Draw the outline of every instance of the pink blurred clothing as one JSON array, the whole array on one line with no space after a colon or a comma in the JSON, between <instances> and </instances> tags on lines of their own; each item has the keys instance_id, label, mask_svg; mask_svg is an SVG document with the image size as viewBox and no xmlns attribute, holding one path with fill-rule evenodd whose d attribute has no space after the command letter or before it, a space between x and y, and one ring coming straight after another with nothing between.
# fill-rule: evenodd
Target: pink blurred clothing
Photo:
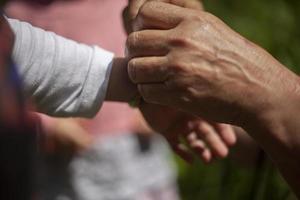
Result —
<instances>
[{"instance_id":1,"label":"pink blurred clothing","mask_svg":"<svg viewBox=\"0 0 300 200\"><path fill-rule=\"evenodd\" d=\"M50 197L71 197L66 199L74 199L73 195L78 196L78 199L91 200L99 199L128 200L155 200L159 199L174 200L178 199L175 183L176 173L170 162L170 152L161 136L152 135L147 141L130 134L140 129L140 120L138 112L130 108L127 104L105 103L95 120L83 122L92 134L100 134L101 139L96 138L90 148L73 158L71 163L58 159L53 168L53 159L45 160L39 169L43 170L41 180L41 194ZM126 37L123 31L121 20L121 13L128 0L56 0L51 4L44 7L38 7L20 2L13 2L8 5L7 12L9 16L24 20L47 30L51 30L66 37L89 44L96 44L106 49L114 52L119 56L123 55ZM109 137L118 133L123 134L116 137ZM102 139L104 133L110 136ZM73 178L66 177L69 173Z\"/></svg>"},{"instance_id":2,"label":"pink blurred clothing","mask_svg":"<svg viewBox=\"0 0 300 200\"><path fill-rule=\"evenodd\" d=\"M98 45L103 48L114 52L116 56L122 56L124 51L126 36L124 32L121 17L122 10L127 5L127 0L75 0L71 1L55 1L49 5L46 6L24 3L20 1L13 2L8 5L6 11L8 16L30 22L31 24L56 33L68 38L91 45L94 44ZM117 133L135 132L138 121L138 114L126 104L114 103L105 103L101 109L95 120L82 122L88 130L88 131L94 134Z\"/></svg>"}]
</instances>

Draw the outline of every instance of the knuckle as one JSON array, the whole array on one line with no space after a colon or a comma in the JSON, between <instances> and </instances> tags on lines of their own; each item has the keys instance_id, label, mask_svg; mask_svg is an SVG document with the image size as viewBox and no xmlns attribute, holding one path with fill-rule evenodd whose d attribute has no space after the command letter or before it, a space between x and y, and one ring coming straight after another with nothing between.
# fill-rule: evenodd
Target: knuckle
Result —
<instances>
[{"instance_id":1,"label":"knuckle","mask_svg":"<svg viewBox=\"0 0 300 200\"><path fill-rule=\"evenodd\" d=\"M135 46L137 38L137 34L138 33L134 32L130 34L127 39L126 44L126 45L129 50L133 48Z\"/></svg>"},{"instance_id":2,"label":"knuckle","mask_svg":"<svg viewBox=\"0 0 300 200\"><path fill-rule=\"evenodd\" d=\"M201 17L204 21L215 21L219 19L214 15L208 12L204 11L203 12L202 11L200 15Z\"/></svg>"},{"instance_id":3,"label":"knuckle","mask_svg":"<svg viewBox=\"0 0 300 200\"><path fill-rule=\"evenodd\" d=\"M208 13L204 11L193 11L183 20L182 24L187 24L192 27L197 27L197 29L200 29L206 26L209 20L211 14Z\"/></svg>"},{"instance_id":4,"label":"knuckle","mask_svg":"<svg viewBox=\"0 0 300 200\"><path fill-rule=\"evenodd\" d=\"M137 82L136 69L136 63L135 59L133 59L129 61L128 64L128 71L129 77L133 82Z\"/></svg>"},{"instance_id":5,"label":"knuckle","mask_svg":"<svg viewBox=\"0 0 300 200\"><path fill-rule=\"evenodd\" d=\"M171 72L172 73L170 74L175 73L175 74L183 72L185 67L185 62L178 56L172 56L172 58L170 62L170 66L172 70Z\"/></svg>"},{"instance_id":6,"label":"knuckle","mask_svg":"<svg viewBox=\"0 0 300 200\"><path fill-rule=\"evenodd\" d=\"M157 2L153 1L146 1L140 8L138 15L138 17L143 19L143 18L147 17L148 13L148 10L150 10L154 7L156 6Z\"/></svg>"},{"instance_id":7,"label":"knuckle","mask_svg":"<svg viewBox=\"0 0 300 200\"><path fill-rule=\"evenodd\" d=\"M171 46L180 47L187 47L191 44L191 40L187 35L183 33L184 34L179 34L175 36L170 39Z\"/></svg>"},{"instance_id":8,"label":"knuckle","mask_svg":"<svg viewBox=\"0 0 300 200\"><path fill-rule=\"evenodd\" d=\"M127 53L131 58L134 57L135 57L135 53L137 53L139 44L141 39L141 33L139 32L134 32L132 33L131 33L128 37L126 41L126 47Z\"/></svg>"},{"instance_id":9,"label":"knuckle","mask_svg":"<svg viewBox=\"0 0 300 200\"><path fill-rule=\"evenodd\" d=\"M203 14L205 13L204 11L196 10L191 10L191 12L190 12L186 15L185 20L202 20Z\"/></svg>"}]
</instances>

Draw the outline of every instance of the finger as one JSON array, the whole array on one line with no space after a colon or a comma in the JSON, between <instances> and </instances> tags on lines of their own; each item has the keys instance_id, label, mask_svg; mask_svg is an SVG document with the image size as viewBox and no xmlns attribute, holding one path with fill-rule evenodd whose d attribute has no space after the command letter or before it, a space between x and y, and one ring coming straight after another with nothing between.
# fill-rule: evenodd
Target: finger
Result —
<instances>
[{"instance_id":1,"label":"finger","mask_svg":"<svg viewBox=\"0 0 300 200\"><path fill-rule=\"evenodd\" d=\"M178 129L174 127L174 129L169 130L167 134L164 134L165 137L169 143L173 151L184 160L189 163L192 163L194 159L192 153L187 146L180 142L179 135L177 134L175 129Z\"/></svg>"},{"instance_id":2,"label":"finger","mask_svg":"<svg viewBox=\"0 0 300 200\"><path fill-rule=\"evenodd\" d=\"M188 163L192 164L194 160L193 154L190 151L184 144L176 144L178 145L173 145L171 146L174 152L180 156L180 157Z\"/></svg>"},{"instance_id":3,"label":"finger","mask_svg":"<svg viewBox=\"0 0 300 200\"><path fill-rule=\"evenodd\" d=\"M151 29L169 29L174 28L182 21L188 16L190 16L193 12L187 9L174 5L166 3L160 2L150 1L143 4L143 5L140 9L136 19L134 22L134 30Z\"/></svg>"},{"instance_id":4,"label":"finger","mask_svg":"<svg viewBox=\"0 0 300 200\"><path fill-rule=\"evenodd\" d=\"M199 126L194 130L197 134L199 138L205 141L205 142L209 147L213 154L217 156L217 157L224 158L228 155L228 149L216 131L209 123L205 122L201 122L197 125Z\"/></svg>"},{"instance_id":5,"label":"finger","mask_svg":"<svg viewBox=\"0 0 300 200\"><path fill-rule=\"evenodd\" d=\"M132 21L129 16L129 6L128 6L124 8L122 12L122 14L123 26L127 34L127 35L131 33L133 31L132 26Z\"/></svg>"},{"instance_id":6,"label":"finger","mask_svg":"<svg viewBox=\"0 0 300 200\"><path fill-rule=\"evenodd\" d=\"M168 73L167 69L166 68L167 58L165 57L145 57L141 58L136 58L129 61L128 66L128 71L130 79L135 83L139 84L156 83L162 83L167 79Z\"/></svg>"},{"instance_id":7,"label":"finger","mask_svg":"<svg viewBox=\"0 0 300 200\"><path fill-rule=\"evenodd\" d=\"M223 141L229 146L233 146L236 142L236 135L234 131L234 130L231 125L225 124L216 123L215 126L216 129Z\"/></svg>"},{"instance_id":8,"label":"finger","mask_svg":"<svg viewBox=\"0 0 300 200\"><path fill-rule=\"evenodd\" d=\"M183 2L185 2L184 7L194 9L201 10L205 9L203 7L202 1L200 0L190 0L186 1Z\"/></svg>"},{"instance_id":9,"label":"finger","mask_svg":"<svg viewBox=\"0 0 300 200\"><path fill-rule=\"evenodd\" d=\"M131 19L135 19L140 9L145 2L150 1L154 1L168 3L176 5L182 7L190 8L195 9L203 9L201 1L193 0L129 0L129 14Z\"/></svg>"},{"instance_id":10,"label":"finger","mask_svg":"<svg viewBox=\"0 0 300 200\"><path fill-rule=\"evenodd\" d=\"M207 148L205 142L201 141L203 140L196 139L198 140L195 140L191 142L189 142L190 147L192 148L197 155L202 155L202 154L206 149L207 151Z\"/></svg>"},{"instance_id":11,"label":"finger","mask_svg":"<svg viewBox=\"0 0 300 200\"><path fill-rule=\"evenodd\" d=\"M200 140L195 132L189 134L187 139L190 146L201 160L205 163L208 163L212 161L213 157L211 152L207 147L204 141Z\"/></svg>"},{"instance_id":12,"label":"finger","mask_svg":"<svg viewBox=\"0 0 300 200\"><path fill-rule=\"evenodd\" d=\"M130 19L133 19L131 20L135 19L141 7L147 0L129 0L129 13Z\"/></svg>"},{"instance_id":13,"label":"finger","mask_svg":"<svg viewBox=\"0 0 300 200\"><path fill-rule=\"evenodd\" d=\"M146 56L161 56L166 55L169 51L168 44L167 46L168 38L167 31L155 30L143 30L145 31L134 32L129 35L127 40L126 43L126 56L130 58Z\"/></svg>"},{"instance_id":14,"label":"finger","mask_svg":"<svg viewBox=\"0 0 300 200\"><path fill-rule=\"evenodd\" d=\"M196 150L197 154L200 154L201 155L206 148L206 146L204 142L198 138L196 133L194 132L192 132L192 133L188 135L187 139L188 143L191 147L192 149Z\"/></svg>"},{"instance_id":15,"label":"finger","mask_svg":"<svg viewBox=\"0 0 300 200\"><path fill-rule=\"evenodd\" d=\"M201 155L200 158L203 162L207 164L211 162L213 159L213 157L211 151L209 149L205 149Z\"/></svg>"},{"instance_id":16,"label":"finger","mask_svg":"<svg viewBox=\"0 0 300 200\"><path fill-rule=\"evenodd\" d=\"M178 6L187 8L196 9L202 10L203 8L202 4L200 0L154 0L152 1L157 1L173 4Z\"/></svg>"}]
</instances>

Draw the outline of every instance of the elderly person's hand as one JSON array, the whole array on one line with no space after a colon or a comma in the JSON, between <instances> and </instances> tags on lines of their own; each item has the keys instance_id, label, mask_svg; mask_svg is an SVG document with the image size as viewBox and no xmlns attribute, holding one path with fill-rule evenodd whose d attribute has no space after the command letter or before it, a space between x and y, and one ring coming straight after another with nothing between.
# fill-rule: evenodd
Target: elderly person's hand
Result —
<instances>
[{"instance_id":1,"label":"elderly person's hand","mask_svg":"<svg viewBox=\"0 0 300 200\"><path fill-rule=\"evenodd\" d=\"M297 75L291 72L264 50L232 30L218 18L208 13L184 8L161 2L146 2L141 8L134 22L135 30L141 30L130 34L127 43L127 53L130 60L128 70L132 81L137 84L140 93L146 102L171 106L216 121L230 123L244 127L272 158L295 191L299 191L300 185L300 161L299 157L300 149L300 141L299 137L300 127L299 122L300 110L299 79Z\"/></svg>"},{"instance_id":2,"label":"elderly person's hand","mask_svg":"<svg viewBox=\"0 0 300 200\"><path fill-rule=\"evenodd\" d=\"M150 2L143 5L135 21L136 28L142 31L132 33L127 40L128 55L130 59L128 71L132 81L137 84L140 93L147 102L161 104L183 109L183 110L215 120L223 122L229 122L240 125L246 120L252 118L254 112L264 113L273 106L269 101L269 96L277 97L276 102L281 102L298 83L298 78L276 61L272 56L262 49L244 38L232 30L216 17L206 12L188 9L160 2ZM290 76L288 82L284 77ZM278 103L277 107L284 106ZM290 87L282 87L286 84Z\"/></svg>"},{"instance_id":3,"label":"elderly person's hand","mask_svg":"<svg viewBox=\"0 0 300 200\"><path fill-rule=\"evenodd\" d=\"M210 162L215 158L223 158L227 156L230 148L236 141L235 134L230 125L220 124L206 121L206 120L192 116L176 110L157 105L143 103L140 108L147 121L154 130L164 135L175 152L184 159L188 161L192 160L194 154L198 156L206 163ZM123 19L125 30L130 34L133 30L134 20L135 20L140 9L145 2L153 1L171 3L178 6L199 10L204 10L200 0L129 0L128 6L123 10Z\"/></svg>"}]
</instances>

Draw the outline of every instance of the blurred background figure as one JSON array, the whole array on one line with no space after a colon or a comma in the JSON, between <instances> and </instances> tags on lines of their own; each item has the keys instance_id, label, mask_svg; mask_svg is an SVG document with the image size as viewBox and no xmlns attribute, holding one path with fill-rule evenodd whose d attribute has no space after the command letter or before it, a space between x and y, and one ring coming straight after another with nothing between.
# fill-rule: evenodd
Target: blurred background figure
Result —
<instances>
[{"instance_id":1,"label":"blurred background figure","mask_svg":"<svg viewBox=\"0 0 300 200\"><path fill-rule=\"evenodd\" d=\"M38 185L40 199L52 199L64 200L68 199L93 200L103 199L108 200L169 200L174 200L178 199L176 183L176 174L168 147L161 137L152 133L149 129L138 111L131 108L127 104L105 103L97 117L93 121L69 119L57 119L41 116L43 130L46 134L45 150L46 156L41 156ZM123 55L126 38L122 25L121 14L123 9L127 4L127 0L74 0L72 1L13 1L5 8L8 16L29 22L34 25L59 34L65 37L89 44L96 44L113 52L117 55Z\"/></svg>"},{"instance_id":2,"label":"blurred background figure","mask_svg":"<svg viewBox=\"0 0 300 200\"><path fill-rule=\"evenodd\" d=\"M37 123L36 118L27 113L25 100L22 93L22 85L14 64L11 58L11 53L14 41L14 35L2 13L0 13L0 83L1 87L0 92L0 178L0 199L10 199L14 200L21 199L31 199L33 196L33 186L34 178L33 173L34 161L37 151L36 141L37 131ZM3 0L0 3L0 12L2 7Z\"/></svg>"}]
</instances>

